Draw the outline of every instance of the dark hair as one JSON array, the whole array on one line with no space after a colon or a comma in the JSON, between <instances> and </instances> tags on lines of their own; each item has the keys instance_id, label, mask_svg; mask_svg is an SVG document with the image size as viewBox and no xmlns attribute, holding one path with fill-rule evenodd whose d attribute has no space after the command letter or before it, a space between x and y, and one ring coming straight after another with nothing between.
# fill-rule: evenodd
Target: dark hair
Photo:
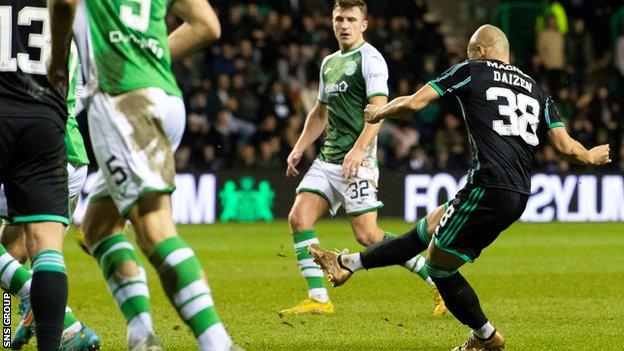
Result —
<instances>
[{"instance_id":1,"label":"dark hair","mask_svg":"<svg viewBox=\"0 0 624 351\"><path fill-rule=\"evenodd\" d=\"M336 0L333 9L334 10L338 9L336 8L347 9L357 7L360 9L364 16L364 18L366 18L368 9L366 4L364 0Z\"/></svg>"}]
</instances>

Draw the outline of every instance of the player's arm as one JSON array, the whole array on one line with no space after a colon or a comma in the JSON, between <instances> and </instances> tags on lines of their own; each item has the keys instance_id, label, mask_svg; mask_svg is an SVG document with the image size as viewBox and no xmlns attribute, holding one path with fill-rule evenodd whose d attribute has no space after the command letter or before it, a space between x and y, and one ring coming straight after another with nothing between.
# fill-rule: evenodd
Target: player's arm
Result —
<instances>
[{"instance_id":1,"label":"player's arm","mask_svg":"<svg viewBox=\"0 0 624 351\"><path fill-rule=\"evenodd\" d=\"M221 26L214 10L207 0L178 0L173 3L172 8L173 13L185 22L170 34L168 38L172 60L178 60L183 58L195 51L219 39L221 35Z\"/></svg>"},{"instance_id":2,"label":"player's arm","mask_svg":"<svg viewBox=\"0 0 624 351\"><path fill-rule=\"evenodd\" d=\"M286 176L297 176L299 172L296 167L300 161L303 153L314 141L318 139L325 130L328 120L328 111L325 103L318 100L307 116L304 125L303 130L296 143L287 160L287 167Z\"/></svg>"},{"instance_id":3,"label":"player's arm","mask_svg":"<svg viewBox=\"0 0 624 351\"><path fill-rule=\"evenodd\" d=\"M409 96L402 96L394 99L389 103L383 106L373 105L368 105L365 110L365 115L367 123L377 123L386 118L409 118L416 112L420 111L432 102L440 97L440 94L433 88L429 85L425 85L414 94Z\"/></svg>"},{"instance_id":4,"label":"player's arm","mask_svg":"<svg viewBox=\"0 0 624 351\"><path fill-rule=\"evenodd\" d=\"M64 95L67 88L68 78L67 65L70 48L72 28L76 6L76 0L49 0L47 3L50 21L51 37L51 54L47 66L47 75L50 82Z\"/></svg>"},{"instance_id":5,"label":"player's arm","mask_svg":"<svg viewBox=\"0 0 624 351\"><path fill-rule=\"evenodd\" d=\"M465 61L451 67L445 72L429 82L414 94L410 96L403 96L395 99L385 106L381 108L377 108L373 106L367 106L366 118L369 123L376 123L385 118L409 118L416 112L420 111L433 101L446 94L451 93L455 95L463 93L469 88L471 80L471 68L470 61Z\"/></svg>"},{"instance_id":6,"label":"player's arm","mask_svg":"<svg viewBox=\"0 0 624 351\"><path fill-rule=\"evenodd\" d=\"M603 165L611 162L610 155L609 157L610 148L608 144L600 145L588 150L584 146L569 135L564 127L556 127L549 130L547 134L549 140L555 151L565 160L576 164L587 165Z\"/></svg>"},{"instance_id":7,"label":"player's arm","mask_svg":"<svg viewBox=\"0 0 624 351\"><path fill-rule=\"evenodd\" d=\"M350 151L345 156L343 163L343 179L347 179L351 176L355 176L360 165L362 164L367 147L371 145L381 128L381 123L377 123L373 124L369 123L365 123L362 131ZM381 96L374 96L369 99L369 106L376 106L380 107L386 105L388 101L387 96L379 95Z\"/></svg>"}]
</instances>

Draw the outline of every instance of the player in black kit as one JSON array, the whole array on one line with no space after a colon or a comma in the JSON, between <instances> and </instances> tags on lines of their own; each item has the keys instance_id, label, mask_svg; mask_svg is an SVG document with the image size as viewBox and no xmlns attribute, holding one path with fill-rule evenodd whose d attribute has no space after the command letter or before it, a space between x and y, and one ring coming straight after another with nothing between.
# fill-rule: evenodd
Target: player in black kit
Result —
<instances>
[{"instance_id":1,"label":"player in black kit","mask_svg":"<svg viewBox=\"0 0 624 351\"><path fill-rule=\"evenodd\" d=\"M335 285L341 285L357 270L399 264L426 249L428 255L426 266L449 309L458 320L473 330L464 344L453 349L457 351L502 350L505 344L504 338L488 321L482 310L474 290L458 271L463 264L474 261L485 247L491 244L501 232L519 219L525 208L530 191L530 177L534 154L539 143L548 139L560 156L571 162L587 165L601 165L610 162L608 144L588 150L568 135L550 96L537 85L534 80L509 63L509 44L503 32L490 24L479 28L471 37L468 47L468 61L457 64L411 96L398 97L383 107L369 105L365 111L367 122L376 123L385 118L407 118L443 95L454 96L460 104L467 127L469 139L473 152L473 165L469 171L467 185L456 195L455 199L437 209L434 216L429 215L429 223L433 222L435 229L432 234L430 225L422 225L405 234L369 247L362 253L339 255L310 245L310 251Z\"/></svg>"},{"instance_id":2,"label":"player in black kit","mask_svg":"<svg viewBox=\"0 0 624 351\"><path fill-rule=\"evenodd\" d=\"M65 226L69 224L67 174L66 168L67 160L64 138L67 114L64 91L67 80L67 53L59 52L57 42L70 40L70 26L66 33L56 33L50 49L50 21L71 21L73 14L66 5L73 0L49 1L50 9L49 16L45 0L0 0L0 106L0 182L4 185L8 209L8 221L23 225L26 233L27 251L32 263L33 274L30 290L30 299L35 321L38 350L58 350L60 342L67 299L67 277L61 252ZM55 84L50 83L46 75L49 71ZM47 61L50 69L46 68Z\"/></svg>"}]
</instances>

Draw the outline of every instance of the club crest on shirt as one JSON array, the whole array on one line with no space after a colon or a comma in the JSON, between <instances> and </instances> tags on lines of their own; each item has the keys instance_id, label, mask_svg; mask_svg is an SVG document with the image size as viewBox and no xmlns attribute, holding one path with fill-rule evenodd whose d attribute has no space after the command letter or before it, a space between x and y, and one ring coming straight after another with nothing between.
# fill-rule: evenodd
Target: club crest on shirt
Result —
<instances>
[{"instance_id":1,"label":"club crest on shirt","mask_svg":"<svg viewBox=\"0 0 624 351\"><path fill-rule=\"evenodd\" d=\"M357 63L354 61L350 61L346 64L345 71L345 75L350 76L354 74L357 68Z\"/></svg>"}]
</instances>

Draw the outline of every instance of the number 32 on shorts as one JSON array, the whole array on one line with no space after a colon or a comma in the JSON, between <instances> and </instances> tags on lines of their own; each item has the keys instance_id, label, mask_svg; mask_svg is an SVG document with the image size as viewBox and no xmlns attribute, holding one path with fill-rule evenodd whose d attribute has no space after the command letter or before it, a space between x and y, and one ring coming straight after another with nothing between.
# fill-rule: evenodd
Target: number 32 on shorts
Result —
<instances>
[{"instance_id":1,"label":"number 32 on shorts","mask_svg":"<svg viewBox=\"0 0 624 351\"><path fill-rule=\"evenodd\" d=\"M351 199L355 199L369 196L370 194L368 190L370 187L369 181L367 180L361 180L355 182L349 183L348 188L350 192L350 197Z\"/></svg>"}]
</instances>

